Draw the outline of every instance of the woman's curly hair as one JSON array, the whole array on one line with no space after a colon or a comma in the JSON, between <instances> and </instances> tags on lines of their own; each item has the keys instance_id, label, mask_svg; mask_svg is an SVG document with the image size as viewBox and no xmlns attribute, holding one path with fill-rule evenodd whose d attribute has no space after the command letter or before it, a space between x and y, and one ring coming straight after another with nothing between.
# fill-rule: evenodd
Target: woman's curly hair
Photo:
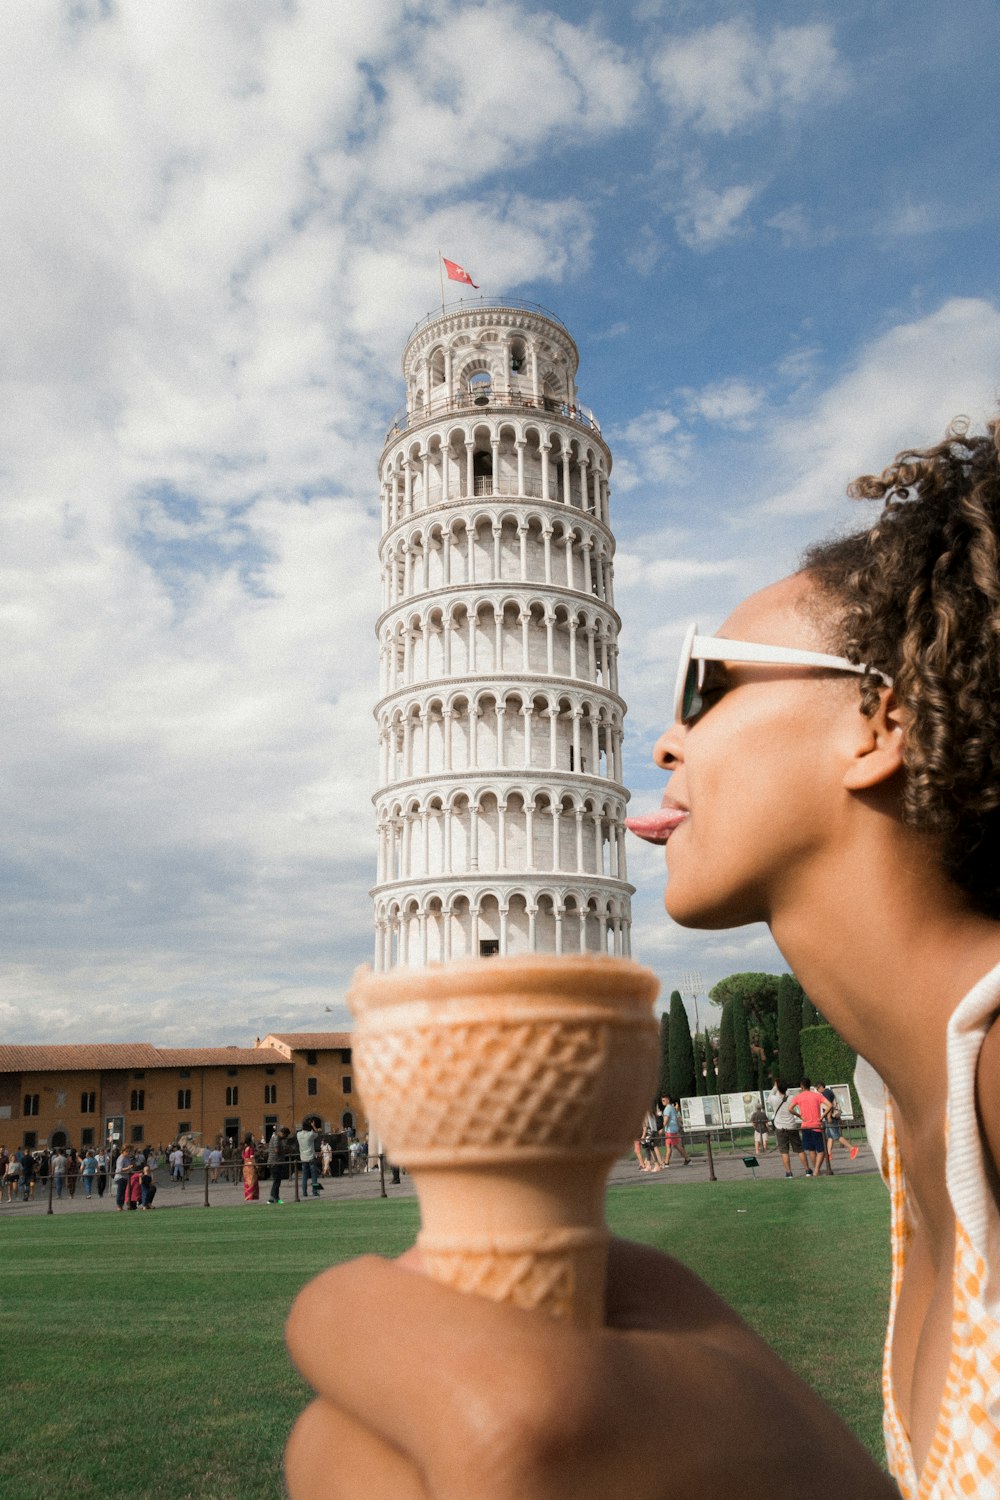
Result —
<instances>
[{"instance_id":1,"label":"woman's curly hair","mask_svg":"<svg viewBox=\"0 0 1000 1500\"><path fill-rule=\"evenodd\" d=\"M848 487L851 498L884 500L882 514L870 529L811 547L802 562L824 594L836 600L840 649L849 659L892 674L897 696L912 716L906 732L902 815L907 825L940 837L945 869L978 910L1000 917L1000 581L1000 417L981 435L970 436L965 419L953 421L941 443L926 450L903 451L880 476L861 476ZM862 679L862 708L870 715L878 702L878 680Z\"/></svg>"}]
</instances>

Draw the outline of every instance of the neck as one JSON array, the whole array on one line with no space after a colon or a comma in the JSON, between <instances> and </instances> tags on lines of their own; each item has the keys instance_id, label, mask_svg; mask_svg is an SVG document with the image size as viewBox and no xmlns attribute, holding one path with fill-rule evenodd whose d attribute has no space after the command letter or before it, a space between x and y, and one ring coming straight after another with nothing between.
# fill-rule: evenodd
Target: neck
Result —
<instances>
[{"instance_id":1,"label":"neck","mask_svg":"<svg viewBox=\"0 0 1000 1500\"><path fill-rule=\"evenodd\" d=\"M853 857L837 870L816 871L795 881L795 892L775 907L770 924L775 940L813 1002L849 1045L873 1065L885 1081L902 1116L915 1121L933 1100L943 1110L946 1090L945 1035L949 1018L970 987L1000 960L1000 924L969 910L960 892L941 873L936 861L912 847L868 851L865 860Z\"/></svg>"}]
</instances>

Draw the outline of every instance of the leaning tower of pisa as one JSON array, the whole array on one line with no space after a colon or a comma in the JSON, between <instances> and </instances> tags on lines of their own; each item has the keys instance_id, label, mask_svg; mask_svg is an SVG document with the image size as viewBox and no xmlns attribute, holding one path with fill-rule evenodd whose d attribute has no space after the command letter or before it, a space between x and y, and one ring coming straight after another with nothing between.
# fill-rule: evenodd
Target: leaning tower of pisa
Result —
<instances>
[{"instance_id":1,"label":"leaning tower of pisa","mask_svg":"<svg viewBox=\"0 0 1000 1500\"><path fill-rule=\"evenodd\" d=\"M562 322L543 309L513 300L456 305L417 324L402 353L407 405L390 427L380 459L382 612L377 625L380 661L377 883L374 888L376 969L496 953L630 952L630 894L626 871L621 750L625 704L617 692L618 617L613 600L613 540L608 509L611 454L594 416L577 398L577 346Z\"/></svg>"}]
</instances>

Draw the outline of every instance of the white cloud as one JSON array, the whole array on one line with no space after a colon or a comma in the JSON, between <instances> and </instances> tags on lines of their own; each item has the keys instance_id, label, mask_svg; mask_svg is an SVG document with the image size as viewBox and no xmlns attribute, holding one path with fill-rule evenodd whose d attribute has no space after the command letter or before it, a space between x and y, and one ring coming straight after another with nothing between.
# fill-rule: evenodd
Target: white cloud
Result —
<instances>
[{"instance_id":1,"label":"white cloud","mask_svg":"<svg viewBox=\"0 0 1000 1500\"><path fill-rule=\"evenodd\" d=\"M676 215L675 222L680 239L692 249L703 250L711 249L740 232L740 221L759 190L754 184L734 185L719 191L710 188L703 182L689 188L682 206Z\"/></svg>"},{"instance_id":2,"label":"white cloud","mask_svg":"<svg viewBox=\"0 0 1000 1500\"><path fill-rule=\"evenodd\" d=\"M820 23L798 26L776 26L767 37L756 31L742 17L699 30L684 38L671 40L653 61L653 75L675 120L702 132L727 135L755 124L775 112L793 114L817 103L825 104L842 93L846 85L845 69L838 57L830 26Z\"/></svg>"},{"instance_id":3,"label":"white cloud","mask_svg":"<svg viewBox=\"0 0 1000 1500\"><path fill-rule=\"evenodd\" d=\"M735 377L706 385L700 390L687 393L687 410L689 414L699 416L706 421L746 430L752 425L750 419L760 412L765 400L765 393L762 387L751 384L745 380Z\"/></svg>"},{"instance_id":4,"label":"white cloud","mask_svg":"<svg viewBox=\"0 0 1000 1500\"><path fill-rule=\"evenodd\" d=\"M964 414L979 426L991 415L1000 392L1000 307L983 299L951 298L934 312L888 329L863 349L851 368L819 398L806 414L777 423L774 430L773 447L776 473L783 476L780 492L764 506L773 514L817 513L836 505L849 479L860 472L879 472L901 448L938 442L951 418Z\"/></svg>"}]
</instances>

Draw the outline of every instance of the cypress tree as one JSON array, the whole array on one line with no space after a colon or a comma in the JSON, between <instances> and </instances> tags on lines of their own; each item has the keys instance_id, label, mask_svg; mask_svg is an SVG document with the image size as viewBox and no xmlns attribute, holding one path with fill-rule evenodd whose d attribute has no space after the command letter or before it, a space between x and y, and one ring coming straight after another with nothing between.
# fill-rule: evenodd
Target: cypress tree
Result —
<instances>
[{"instance_id":1,"label":"cypress tree","mask_svg":"<svg viewBox=\"0 0 1000 1500\"><path fill-rule=\"evenodd\" d=\"M733 1017L733 999L728 999L723 1005L719 1029L718 1088L720 1093L734 1093L737 1088L735 1037Z\"/></svg>"},{"instance_id":2,"label":"cypress tree","mask_svg":"<svg viewBox=\"0 0 1000 1500\"><path fill-rule=\"evenodd\" d=\"M658 1097L670 1095L670 1076L669 1059L670 1055L669 1042L669 1012L663 1012L659 1019L659 1058Z\"/></svg>"},{"instance_id":3,"label":"cypress tree","mask_svg":"<svg viewBox=\"0 0 1000 1500\"><path fill-rule=\"evenodd\" d=\"M674 990L671 995L668 1027L669 1045L669 1069L670 1087L669 1092L672 1097L691 1097L696 1093L694 1052L688 1016L679 991Z\"/></svg>"},{"instance_id":4,"label":"cypress tree","mask_svg":"<svg viewBox=\"0 0 1000 1500\"><path fill-rule=\"evenodd\" d=\"M736 1076L735 1091L744 1092L751 1090L754 1085L754 1072L746 1013L742 999L735 995L731 1003L735 1050Z\"/></svg>"},{"instance_id":5,"label":"cypress tree","mask_svg":"<svg viewBox=\"0 0 1000 1500\"><path fill-rule=\"evenodd\" d=\"M795 1085L801 1081L803 1074L799 1037L801 1025L802 989L792 974L785 974L780 977L778 987L778 1064L779 1074L786 1085Z\"/></svg>"},{"instance_id":6,"label":"cypress tree","mask_svg":"<svg viewBox=\"0 0 1000 1500\"><path fill-rule=\"evenodd\" d=\"M801 1029L823 1024L822 1018L817 1008L810 998L803 991L801 1019Z\"/></svg>"},{"instance_id":7,"label":"cypress tree","mask_svg":"<svg viewBox=\"0 0 1000 1500\"><path fill-rule=\"evenodd\" d=\"M706 1068L705 1077L705 1093L709 1095L715 1095L720 1092L716 1072L714 1060L714 1050L711 1039L706 1031L704 1036Z\"/></svg>"}]
</instances>

